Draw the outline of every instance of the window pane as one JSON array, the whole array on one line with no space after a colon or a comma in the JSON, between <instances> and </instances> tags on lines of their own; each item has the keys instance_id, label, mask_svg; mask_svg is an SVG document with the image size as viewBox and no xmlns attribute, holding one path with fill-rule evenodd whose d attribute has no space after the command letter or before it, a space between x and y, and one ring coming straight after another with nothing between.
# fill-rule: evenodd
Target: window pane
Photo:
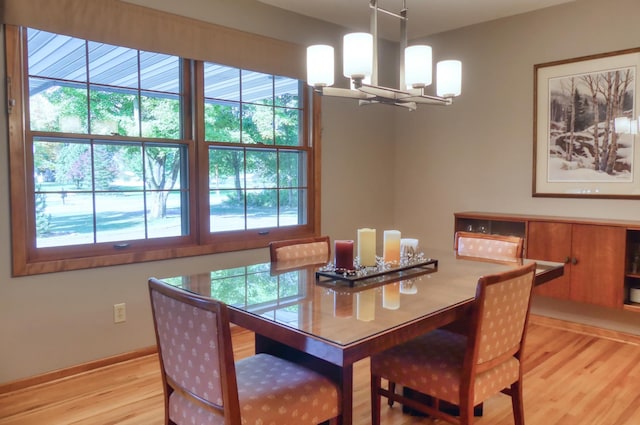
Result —
<instances>
[{"instance_id":1,"label":"window pane","mask_svg":"<svg viewBox=\"0 0 640 425\"><path fill-rule=\"evenodd\" d=\"M143 94L141 98L142 137L173 139L180 139L182 136L180 116L180 98L177 96L166 95L162 96L151 93L147 95Z\"/></svg>"},{"instance_id":2,"label":"window pane","mask_svg":"<svg viewBox=\"0 0 640 425\"><path fill-rule=\"evenodd\" d=\"M88 112L86 87L37 78L29 78L29 87L30 129L36 131L41 131L75 133L87 133L88 126L87 121Z\"/></svg>"},{"instance_id":3,"label":"window pane","mask_svg":"<svg viewBox=\"0 0 640 425\"><path fill-rule=\"evenodd\" d=\"M289 226L306 224L306 209L307 190L301 189L283 189L279 191L279 222L280 226Z\"/></svg>"},{"instance_id":4,"label":"window pane","mask_svg":"<svg viewBox=\"0 0 640 425\"><path fill-rule=\"evenodd\" d=\"M240 120L240 103L214 100L205 100L204 116L205 132L205 140L219 142L234 142L238 143L241 141Z\"/></svg>"},{"instance_id":5,"label":"window pane","mask_svg":"<svg viewBox=\"0 0 640 425\"><path fill-rule=\"evenodd\" d=\"M236 230L243 230L246 228L245 223L245 212L244 208L245 202L245 192L242 190L218 190L220 191L210 192L210 232L216 232Z\"/></svg>"},{"instance_id":6,"label":"window pane","mask_svg":"<svg viewBox=\"0 0 640 425\"><path fill-rule=\"evenodd\" d=\"M121 87L134 88L138 88L138 50L89 41L88 43L89 55L89 81L93 84L97 84Z\"/></svg>"},{"instance_id":7,"label":"window pane","mask_svg":"<svg viewBox=\"0 0 640 425\"><path fill-rule=\"evenodd\" d=\"M110 89L100 89L93 86L90 93L91 113L91 134L116 135L136 137L140 137L139 122L139 106L137 92L132 90L115 91Z\"/></svg>"},{"instance_id":8,"label":"window pane","mask_svg":"<svg viewBox=\"0 0 640 425\"><path fill-rule=\"evenodd\" d=\"M247 188L273 188L277 186L276 160L277 156L276 152L272 150L247 150L246 156L247 166Z\"/></svg>"},{"instance_id":9,"label":"window pane","mask_svg":"<svg viewBox=\"0 0 640 425\"><path fill-rule=\"evenodd\" d=\"M277 227L278 223L277 218L277 190L267 189L265 190L247 190L247 228L250 229L260 228Z\"/></svg>"},{"instance_id":10,"label":"window pane","mask_svg":"<svg viewBox=\"0 0 640 425\"><path fill-rule=\"evenodd\" d=\"M86 82L86 45L84 40L62 35L55 34L30 28L27 30L28 44L28 71L29 75L69 81Z\"/></svg>"},{"instance_id":11,"label":"window pane","mask_svg":"<svg viewBox=\"0 0 640 425\"><path fill-rule=\"evenodd\" d=\"M244 149L232 148L218 148L210 147L209 152L209 174L210 188L215 189L240 189L245 187L245 180Z\"/></svg>"},{"instance_id":12,"label":"window pane","mask_svg":"<svg viewBox=\"0 0 640 425\"><path fill-rule=\"evenodd\" d=\"M275 106L282 106L290 108L298 108L300 104L300 95L301 83L297 80L280 76L274 76L275 88Z\"/></svg>"},{"instance_id":13,"label":"window pane","mask_svg":"<svg viewBox=\"0 0 640 425\"><path fill-rule=\"evenodd\" d=\"M42 191L68 192L79 191L92 191L93 184L91 146L88 141L64 142L49 142L44 139L34 141L34 164L37 181L41 181L42 176L45 180L42 184Z\"/></svg>"},{"instance_id":14,"label":"window pane","mask_svg":"<svg viewBox=\"0 0 640 425\"><path fill-rule=\"evenodd\" d=\"M279 158L279 186L284 188L293 187L306 186L306 165L307 161L306 156L306 152L300 151L280 151Z\"/></svg>"},{"instance_id":15,"label":"window pane","mask_svg":"<svg viewBox=\"0 0 640 425\"><path fill-rule=\"evenodd\" d=\"M93 216L94 216L92 195L87 193L78 193L61 191L56 193L47 193L39 192L36 188L35 198L36 245L38 248L45 247L64 246L80 244L90 244L94 242Z\"/></svg>"},{"instance_id":16,"label":"window pane","mask_svg":"<svg viewBox=\"0 0 640 425\"><path fill-rule=\"evenodd\" d=\"M274 110L271 106L249 105L244 104L242 112L242 142L245 143L274 145Z\"/></svg>"},{"instance_id":17,"label":"window pane","mask_svg":"<svg viewBox=\"0 0 640 425\"><path fill-rule=\"evenodd\" d=\"M275 111L275 136L277 145L292 146L301 146L302 135L300 110L296 109L275 108L274 113Z\"/></svg>"},{"instance_id":18,"label":"window pane","mask_svg":"<svg viewBox=\"0 0 640 425\"><path fill-rule=\"evenodd\" d=\"M235 101L240 101L240 69L229 67L212 63L204 62L204 83L205 87L204 92L205 98L210 99L228 100Z\"/></svg>"},{"instance_id":19,"label":"window pane","mask_svg":"<svg viewBox=\"0 0 640 425\"><path fill-rule=\"evenodd\" d=\"M186 146L182 145L166 144L145 144L145 161L145 180L147 189L155 190L188 189L188 187L182 187L182 173L181 166L186 157L187 153ZM164 214L164 208L159 213Z\"/></svg>"},{"instance_id":20,"label":"window pane","mask_svg":"<svg viewBox=\"0 0 640 425\"><path fill-rule=\"evenodd\" d=\"M273 105L274 88L272 75L257 72L242 70L242 102L249 103L253 103L265 105Z\"/></svg>"},{"instance_id":21,"label":"window pane","mask_svg":"<svg viewBox=\"0 0 640 425\"><path fill-rule=\"evenodd\" d=\"M160 92L180 94L180 57L151 52L140 51L140 88L143 90L148 90Z\"/></svg>"},{"instance_id":22,"label":"window pane","mask_svg":"<svg viewBox=\"0 0 640 425\"><path fill-rule=\"evenodd\" d=\"M187 208L183 207L189 201L184 199L183 193L178 191L164 191L162 192L152 192L148 197L152 205L156 205L164 203L166 205L164 217L157 217L159 215L149 214L148 227L148 237L151 238L161 237L178 236L189 233L183 231L183 221L182 217L186 215Z\"/></svg>"},{"instance_id":23,"label":"window pane","mask_svg":"<svg viewBox=\"0 0 640 425\"><path fill-rule=\"evenodd\" d=\"M126 240L145 239L145 221L144 200L142 194L138 192L127 193L119 192L112 192L110 193L97 193L95 197L96 209L96 241L99 243Z\"/></svg>"}]
</instances>

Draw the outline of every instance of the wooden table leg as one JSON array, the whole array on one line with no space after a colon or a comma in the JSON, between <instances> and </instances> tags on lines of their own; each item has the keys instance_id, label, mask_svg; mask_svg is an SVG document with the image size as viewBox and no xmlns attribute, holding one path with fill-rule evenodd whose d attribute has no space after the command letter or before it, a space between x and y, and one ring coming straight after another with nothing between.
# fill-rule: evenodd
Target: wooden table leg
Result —
<instances>
[{"instance_id":1,"label":"wooden table leg","mask_svg":"<svg viewBox=\"0 0 640 425\"><path fill-rule=\"evenodd\" d=\"M342 400L342 405L343 409L342 414L342 421L341 425L351 425L353 420L353 365L349 365L341 367L341 378Z\"/></svg>"}]
</instances>

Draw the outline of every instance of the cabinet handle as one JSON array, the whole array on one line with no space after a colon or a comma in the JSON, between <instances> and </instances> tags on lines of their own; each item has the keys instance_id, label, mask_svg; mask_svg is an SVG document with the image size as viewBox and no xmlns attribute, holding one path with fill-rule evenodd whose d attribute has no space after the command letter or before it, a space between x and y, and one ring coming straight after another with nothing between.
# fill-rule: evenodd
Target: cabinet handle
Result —
<instances>
[{"instance_id":1,"label":"cabinet handle","mask_svg":"<svg viewBox=\"0 0 640 425\"><path fill-rule=\"evenodd\" d=\"M575 258L572 258L571 263L572 265L576 265L578 262L577 258L573 257Z\"/></svg>"},{"instance_id":2,"label":"cabinet handle","mask_svg":"<svg viewBox=\"0 0 640 425\"><path fill-rule=\"evenodd\" d=\"M569 256L567 256L564 261L565 265L566 264L570 263L571 259Z\"/></svg>"}]
</instances>

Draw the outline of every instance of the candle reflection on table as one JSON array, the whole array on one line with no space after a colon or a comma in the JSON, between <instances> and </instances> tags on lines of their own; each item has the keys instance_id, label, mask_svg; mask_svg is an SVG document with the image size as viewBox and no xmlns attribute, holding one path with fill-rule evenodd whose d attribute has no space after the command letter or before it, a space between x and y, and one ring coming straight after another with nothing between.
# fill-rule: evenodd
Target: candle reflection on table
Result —
<instances>
[{"instance_id":1,"label":"candle reflection on table","mask_svg":"<svg viewBox=\"0 0 640 425\"><path fill-rule=\"evenodd\" d=\"M342 318L349 318L353 316L353 293L348 293L334 292L334 316Z\"/></svg>"},{"instance_id":2,"label":"candle reflection on table","mask_svg":"<svg viewBox=\"0 0 640 425\"><path fill-rule=\"evenodd\" d=\"M383 292L382 296L383 302L383 308L393 310L399 309L400 305L400 285L399 281L394 283L388 284L383 287Z\"/></svg>"},{"instance_id":3,"label":"candle reflection on table","mask_svg":"<svg viewBox=\"0 0 640 425\"><path fill-rule=\"evenodd\" d=\"M375 304L376 294L375 289L370 289L357 293L356 297L356 319L363 321L371 321L375 319Z\"/></svg>"}]
</instances>

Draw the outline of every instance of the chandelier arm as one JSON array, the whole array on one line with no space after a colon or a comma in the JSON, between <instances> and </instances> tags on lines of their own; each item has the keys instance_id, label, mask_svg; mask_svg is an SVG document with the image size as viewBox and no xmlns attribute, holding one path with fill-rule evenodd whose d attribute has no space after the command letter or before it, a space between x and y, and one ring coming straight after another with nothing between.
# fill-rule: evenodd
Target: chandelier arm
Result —
<instances>
[{"instance_id":1,"label":"chandelier arm","mask_svg":"<svg viewBox=\"0 0 640 425\"><path fill-rule=\"evenodd\" d=\"M354 90L341 88L331 87L322 87L315 90L323 95L329 96L350 98L357 99L369 99L375 97L373 94L369 94L365 92L358 90Z\"/></svg>"},{"instance_id":2,"label":"chandelier arm","mask_svg":"<svg viewBox=\"0 0 640 425\"><path fill-rule=\"evenodd\" d=\"M385 98L375 98L377 99L365 100L359 100L359 106L363 106L375 104L385 104L407 108L408 110L413 111L417 109L417 104L414 102L395 102Z\"/></svg>"},{"instance_id":3,"label":"chandelier arm","mask_svg":"<svg viewBox=\"0 0 640 425\"><path fill-rule=\"evenodd\" d=\"M420 104L441 105L445 106L453 104L452 98L446 98L437 96L427 95L416 97L409 97L404 100L409 100Z\"/></svg>"}]
</instances>

